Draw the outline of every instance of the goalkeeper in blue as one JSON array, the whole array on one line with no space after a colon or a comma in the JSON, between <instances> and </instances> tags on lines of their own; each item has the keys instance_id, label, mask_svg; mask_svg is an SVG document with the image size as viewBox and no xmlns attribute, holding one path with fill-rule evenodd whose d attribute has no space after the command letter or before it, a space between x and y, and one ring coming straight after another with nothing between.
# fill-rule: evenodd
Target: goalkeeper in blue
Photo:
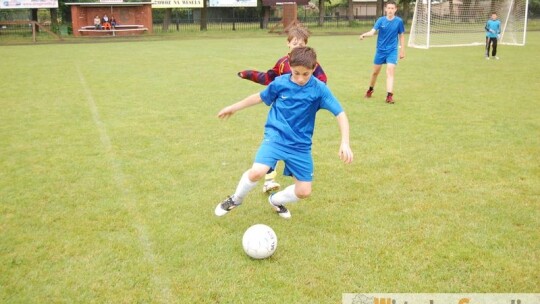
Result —
<instances>
[{"instance_id":1,"label":"goalkeeper in blue","mask_svg":"<svg viewBox=\"0 0 540 304\"><path fill-rule=\"evenodd\" d=\"M296 47L290 53L289 63L291 68L291 73L276 77L262 92L251 95L238 102L219 110L218 117L222 119L228 118L240 110L263 103L270 108L264 130L264 138L255 157L252 167L243 173L234 193L216 206L215 211L216 216L222 216L241 205L246 196L278 161L285 162L284 175L293 177L294 183L282 190L269 196L268 201L273 211L283 218L290 218L291 214L286 205L311 196L314 165L311 149L316 115L319 110L327 110L335 117L341 134L340 146L338 154L341 160L346 163L351 163L353 159L353 153L349 145L349 124L348 119L340 103L325 84L313 75L317 62L315 51L309 47Z\"/></svg>"},{"instance_id":2,"label":"goalkeeper in blue","mask_svg":"<svg viewBox=\"0 0 540 304\"><path fill-rule=\"evenodd\" d=\"M486 23L485 27L486 35L485 57L488 61L490 58L490 48L491 52L492 58L498 60L499 58L497 55L497 42L500 37L501 27L501 23L498 17L496 12L492 12L490 19Z\"/></svg>"}]
</instances>

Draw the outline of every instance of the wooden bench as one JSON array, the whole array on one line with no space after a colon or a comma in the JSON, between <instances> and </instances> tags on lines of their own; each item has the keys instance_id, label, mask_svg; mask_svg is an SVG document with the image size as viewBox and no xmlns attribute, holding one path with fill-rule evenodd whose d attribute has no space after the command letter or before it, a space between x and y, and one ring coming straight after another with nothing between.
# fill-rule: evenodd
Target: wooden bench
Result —
<instances>
[{"instance_id":1,"label":"wooden bench","mask_svg":"<svg viewBox=\"0 0 540 304\"><path fill-rule=\"evenodd\" d=\"M135 33L142 33L149 30L148 29L142 25L117 25L113 28L109 29L96 29L95 26L89 25L91 26L85 26L81 27L78 31L82 34L84 33L99 34L112 34L112 36L116 36L116 33L121 33L125 32L126 33L130 32Z\"/></svg>"}]
</instances>

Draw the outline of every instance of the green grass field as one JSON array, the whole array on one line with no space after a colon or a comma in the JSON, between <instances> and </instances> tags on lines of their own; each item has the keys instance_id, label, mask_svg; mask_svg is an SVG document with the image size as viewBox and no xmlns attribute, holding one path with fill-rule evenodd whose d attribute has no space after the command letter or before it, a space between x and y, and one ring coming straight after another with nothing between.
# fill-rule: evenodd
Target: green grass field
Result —
<instances>
[{"instance_id":1,"label":"green grass field","mask_svg":"<svg viewBox=\"0 0 540 304\"><path fill-rule=\"evenodd\" d=\"M370 75L375 39L360 42L356 36L314 36L310 40L329 79L329 85L348 113L355 161L347 166L338 159L339 133L336 121L327 111L319 113L314 139L315 178L312 197L291 206L292 220L283 220L271 211L258 185L237 210L219 219L213 215L215 205L233 191L242 173L250 166L261 139L267 109L263 104L240 112L225 122L215 118L221 108L263 88L235 76L241 69L268 69L286 52L285 37L265 34L252 37L228 36L179 40L12 46L0 47L0 287L0 303L341 303L342 293L390 292L506 292L511 293L540 292L540 80L538 55L540 32L530 32L526 47L500 46L498 61L485 61L482 47L440 48L427 50L407 49L407 58L399 63L396 76L395 105L384 104L384 74L380 77L373 99L362 99ZM244 254L240 242L245 229L258 222L272 226L278 236L278 250L267 260L253 261ZM290 178L277 177L284 186L291 183Z\"/></svg>"}]
</instances>

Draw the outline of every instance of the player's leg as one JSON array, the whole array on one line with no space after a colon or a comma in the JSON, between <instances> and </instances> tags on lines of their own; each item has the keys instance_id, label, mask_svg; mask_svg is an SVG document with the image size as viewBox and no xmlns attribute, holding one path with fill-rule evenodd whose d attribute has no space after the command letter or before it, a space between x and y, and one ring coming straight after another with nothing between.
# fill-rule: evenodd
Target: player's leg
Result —
<instances>
[{"instance_id":1,"label":"player's leg","mask_svg":"<svg viewBox=\"0 0 540 304\"><path fill-rule=\"evenodd\" d=\"M310 180L309 182L305 181L300 181L295 179L295 194L299 199L303 199L307 198L311 195L312 189L312 183Z\"/></svg>"},{"instance_id":2,"label":"player's leg","mask_svg":"<svg viewBox=\"0 0 540 304\"><path fill-rule=\"evenodd\" d=\"M263 178L270 168L275 165L279 158L279 150L268 144L264 144L260 146L255 158L253 166L243 174L238 184L235 192L233 195L229 196L222 202L216 206L215 213L218 217L224 215L241 204L244 198L256 185L259 180Z\"/></svg>"},{"instance_id":3,"label":"player's leg","mask_svg":"<svg viewBox=\"0 0 540 304\"><path fill-rule=\"evenodd\" d=\"M284 206L287 204L297 202L301 199L307 198L311 193L311 186L312 182L300 181L295 179L295 183L276 193L269 196L269 203L278 214L279 215L284 218L290 218L291 216L290 211Z\"/></svg>"},{"instance_id":4,"label":"player's leg","mask_svg":"<svg viewBox=\"0 0 540 304\"><path fill-rule=\"evenodd\" d=\"M278 191L280 188L280 184L275 181L277 166L277 162L275 168L270 168L269 170L265 176L265 181L263 187L263 193L267 193L268 194L272 192Z\"/></svg>"},{"instance_id":5,"label":"player's leg","mask_svg":"<svg viewBox=\"0 0 540 304\"><path fill-rule=\"evenodd\" d=\"M485 58L488 60L489 60L490 46L490 38L486 36L485 54Z\"/></svg>"},{"instance_id":6,"label":"player's leg","mask_svg":"<svg viewBox=\"0 0 540 304\"><path fill-rule=\"evenodd\" d=\"M260 179L265 175L269 168L268 165L258 163L254 163L251 169L247 170L242 176L232 197L236 205L241 204L246 195L250 192Z\"/></svg>"},{"instance_id":7,"label":"player's leg","mask_svg":"<svg viewBox=\"0 0 540 304\"><path fill-rule=\"evenodd\" d=\"M279 215L284 218L290 218L291 214L289 210L284 206L287 204L297 202L302 199L309 197L311 193L311 186L312 182L299 181L295 179L295 183L287 187L281 191L276 193L269 196L269 203L278 214Z\"/></svg>"},{"instance_id":8,"label":"player's leg","mask_svg":"<svg viewBox=\"0 0 540 304\"><path fill-rule=\"evenodd\" d=\"M380 73L382 66L382 64L374 64L373 69L371 76L368 90L366 92L365 96L366 98L370 98L372 95L374 91L374 87L376 83L378 76Z\"/></svg>"},{"instance_id":9,"label":"player's leg","mask_svg":"<svg viewBox=\"0 0 540 304\"><path fill-rule=\"evenodd\" d=\"M375 85L379 74L381 70L382 66L385 62L385 55L378 50L377 50L374 56L373 64L374 62L373 70L371 75L369 87L367 91L366 90L365 98L369 98L373 95Z\"/></svg>"},{"instance_id":10,"label":"player's leg","mask_svg":"<svg viewBox=\"0 0 540 304\"><path fill-rule=\"evenodd\" d=\"M298 200L307 198L311 195L312 187L311 188L312 182L310 181L300 181L295 178L294 177L295 183L287 187L281 191L276 193L272 195L272 203L278 205L282 205L293 202L297 202Z\"/></svg>"},{"instance_id":11,"label":"player's leg","mask_svg":"<svg viewBox=\"0 0 540 304\"><path fill-rule=\"evenodd\" d=\"M266 173L270 167L264 164L254 163L252 168L243 173L234 194L229 196L223 201L216 206L215 211L216 216L222 216L241 204L246 195L255 187L257 183Z\"/></svg>"},{"instance_id":12,"label":"player's leg","mask_svg":"<svg viewBox=\"0 0 540 304\"><path fill-rule=\"evenodd\" d=\"M313 160L310 152L299 152L297 151L290 154L285 160L284 175L293 176L295 183L287 187L283 190L269 196L269 202L273 209L283 218L290 218L291 216L290 211L285 206L286 204L296 202L301 199L309 197L311 193L311 187L313 172Z\"/></svg>"},{"instance_id":13,"label":"player's leg","mask_svg":"<svg viewBox=\"0 0 540 304\"><path fill-rule=\"evenodd\" d=\"M393 89L395 76L395 72L398 59L398 51L396 48L396 50L388 54L386 61L387 65L386 69L387 83L386 82L387 88L387 93L386 102L390 104L394 104L393 95Z\"/></svg>"},{"instance_id":14,"label":"player's leg","mask_svg":"<svg viewBox=\"0 0 540 304\"><path fill-rule=\"evenodd\" d=\"M370 87L374 87L376 83L378 76L379 75L382 68L382 64L375 64L373 67L373 69L370 80Z\"/></svg>"},{"instance_id":15,"label":"player's leg","mask_svg":"<svg viewBox=\"0 0 540 304\"><path fill-rule=\"evenodd\" d=\"M496 38L492 38L492 55L494 58L495 59L500 59L497 56L497 51L498 39Z\"/></svg>"},{"instance_id":16,"label":"player's leg","mask_svg":"<svg viewBox=\"0 0 540 304\"><path fill-rule=\"evenodd\" d=\"M394 82L395 70L396 66L397 65L388 63L386 69L387 82L386 85L387 93L386 102L389 103L394 103L393 98L393 90Z\"/></svg>"}]
</instances>

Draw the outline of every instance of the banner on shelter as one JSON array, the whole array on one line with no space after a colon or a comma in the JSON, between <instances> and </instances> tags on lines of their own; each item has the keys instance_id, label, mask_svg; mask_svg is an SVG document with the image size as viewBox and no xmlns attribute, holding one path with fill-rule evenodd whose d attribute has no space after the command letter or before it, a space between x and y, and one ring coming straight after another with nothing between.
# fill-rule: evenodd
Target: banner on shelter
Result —
<instances>
[{"instance_id":1,"label":"banner on shelter","mask_svg":"<svg viewBox=\"0 0 540 304\"><path fill-rule=\"evenodd\" d=\"M298 5L307 5L309 2L309 0L293 0L289 1L285 0L262 0L263 7L264 6L272 6L281 5L284 3L295 3Z\"/></svg>"},{"instance_id":2,"label":"banner on shelter","mask_svg":"<svg viewBox=\"0 0 540 304\"><path fill-rule=\"evenodd\" d=\"M209 6L212 7L257 7L257 0L209 0Z\"/></svg>"},{"instance_id":3,"label":"banner on shelter","mask_svg":"<svg viewBox=\"0 0 540 304\"><path fill-rule=\"evenodd\" d=\"M205 0L153 0L152 3L152 8L202 8L203 6L203 1Z\"/></svg>"},{"instance_id":4,"label":"banner on shelter","mask_svg":"<svg viewBox=\"0 0 540 304\"><path fill-rule=\"evenodd\" d=\"M58 8L58 0L0 0L0 9L25 9L46 8Z\"/></svg>"}]
</instances>

